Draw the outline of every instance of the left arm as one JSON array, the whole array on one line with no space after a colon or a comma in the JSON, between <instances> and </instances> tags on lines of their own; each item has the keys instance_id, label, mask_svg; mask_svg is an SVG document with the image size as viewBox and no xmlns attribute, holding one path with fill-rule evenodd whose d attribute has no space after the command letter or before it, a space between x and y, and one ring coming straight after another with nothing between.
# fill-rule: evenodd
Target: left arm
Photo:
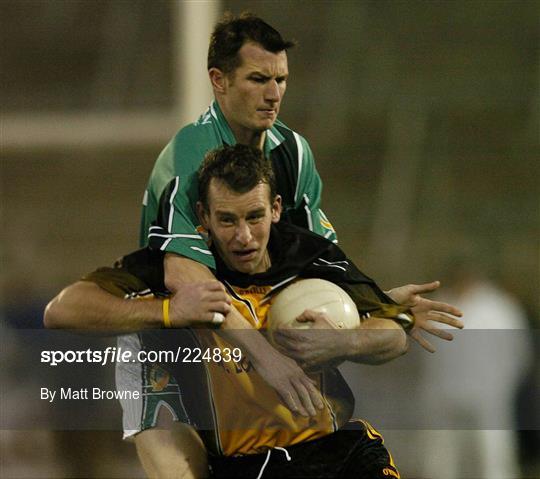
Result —
<instances>
[{"instance_id":1,"label":"left arm","mask_svg":"<svg viewBox=\"0 0 540 479\"><path fill-rule=\"evenodd\" d=\"M338 330L331 327L325 314L306 309L302 315L296 319L300 322L313 322L311 329L280 329L275 332L275 340L287 355L298 361L301 366L308 369L336 365L346 360L367 364L381 364L400 356L407 351L408 345L406 334L402 327L393 320L383 318L373 317L363 320L359 328L352 330Z\"/></svg>"}]
</instances>

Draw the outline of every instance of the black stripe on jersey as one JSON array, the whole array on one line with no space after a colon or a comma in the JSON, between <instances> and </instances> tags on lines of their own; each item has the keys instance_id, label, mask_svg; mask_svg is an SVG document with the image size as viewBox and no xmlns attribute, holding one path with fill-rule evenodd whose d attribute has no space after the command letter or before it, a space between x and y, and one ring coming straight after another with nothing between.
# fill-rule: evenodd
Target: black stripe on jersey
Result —
<instances>
[{"instance_id":1,"label":"black stripe on jersey","mask_svg":"<svg viewBox=\"0 0 540 479\"><path fill-rule=\"evenodd\" d=\"M174 198L179 187L180 178L176 176L169 182L162 193L160 198L159 203L158 215L156 219L156 224L162 227L168 232L170 232L168 227L169 225L169 220L170 216L173 212L173 208Z\"/></svg>"},{"instance_id":2,"label":"black stripe on jersey","mask_svg":"<svg viewBox=\"0 0 540 479\"><path fill-rule=\"evenodd\" d=\"M263 299L259 304L263 304L276 294L286 287L287 286L294 280L298 277L298 275L294 275L272 286L269 292L265 295Z\"/></svg>"},{"instance_id":3,"label":"black stripe on jersey","mask_svg":"<svg viewBox=\"0 0 540 479\"><path fill-rule=\"evenodd\" d=\"M295 207L295 197L298 175L298 151L295 138L292 131L279 125L275 125L277 130L282 134L285 139L282 143L271 151L270 158L272 162L276 180L277 192L282 198L284 211Z\"/></svg>"},{"instance_id":4,"label":"black stripe on jersey","mask_svg":"<svg viewBox=\"0 0 540 479\"><path fill-rule=\"evenodd\" d=\"M320 374L320 377L321 391L323 394L323 399L325 402L327 406L332 418L332 422L333 432L338 431L339 427L337 416L329 400L327 400L325 396L326 388L325 374Z\"/></svg>"},{"instance_id":5,"label":"black stripe on jersey","mask_svg":"<svg viewBox=\"0 0 540 479\"><path fill-rule=\"evenodd\" d=\"M223 281L227 289L231 295L234 299L245 304L254 320L256 324L260 324L260 321L253 306L250 301L244 298L237 294L233 288L227 281Z\"/></svg>"}]
</instances>

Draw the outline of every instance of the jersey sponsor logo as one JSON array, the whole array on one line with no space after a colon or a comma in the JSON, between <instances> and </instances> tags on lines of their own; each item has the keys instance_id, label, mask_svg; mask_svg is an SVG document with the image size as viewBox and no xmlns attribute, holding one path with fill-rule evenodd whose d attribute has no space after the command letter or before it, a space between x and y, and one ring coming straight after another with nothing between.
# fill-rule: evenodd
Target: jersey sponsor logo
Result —
<instances>
[{"instance_id":1,"label":"jersey sponsor logo","mask_svg":"<svg viewBox=\"0 0 540 479\"><path fill-rule=\"evenodd\" d=\"M169 384L170 376L168 372L160 367L156 365L152 365L149 371L149 382L153 392L159 392L163 390Z\"/></svg>"},{"instance_id":2,"label":"jersey sponsor logo","mask_svg":"<svg viewBox=\"0 0 540 479\"><path fill-rule=\"evenodd\" d=\"M252 285L245 289L237 288L235 288L236 293L241 296L257 294L258 295L265 295L273 288L269 286L260 286Z\"/></svg>"},{"instance_id":3,"label":"jersey sponsor logo","mask_svg":"<svg viewBox=\"0 0 540 479\"><path fill-rule=\"evenodd\" d=\"M334 232L335 230L333 226L328 220L321 218L320 220L320 224L326 229L328 229Z\"/></svg>"}]
</instances>

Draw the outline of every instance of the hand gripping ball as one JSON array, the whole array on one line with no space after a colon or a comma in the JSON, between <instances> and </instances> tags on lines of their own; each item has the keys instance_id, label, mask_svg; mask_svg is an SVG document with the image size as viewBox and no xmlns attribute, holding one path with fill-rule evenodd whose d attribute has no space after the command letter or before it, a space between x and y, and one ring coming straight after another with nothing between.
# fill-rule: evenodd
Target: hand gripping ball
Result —
<instances>
[{"instance_id":1,"label":"hand gripping ball","mask_svg":"<svg viewBox=\"0 0 540 479\"><path fill-rule=\"evenodd\" d=\"M271 305L268 315L267 325L270 341L273 342L273 332L280 327L307 329L312 328L313 322L299 322L295 319L308 309L327 314L332 328L339 329L353 329L360 326L360 317L356 306L351 298L343 289L331 282L320 279L303 279L295 282L277 294Z\"/></svg>"}]
</instances>

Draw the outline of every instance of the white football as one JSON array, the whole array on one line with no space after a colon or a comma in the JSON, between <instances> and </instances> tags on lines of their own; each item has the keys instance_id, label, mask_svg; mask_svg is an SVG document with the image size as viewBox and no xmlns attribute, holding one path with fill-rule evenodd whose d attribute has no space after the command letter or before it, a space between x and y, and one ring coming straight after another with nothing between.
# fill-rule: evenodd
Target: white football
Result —
<instances>
[{"instance_id":1,"label":"white football","mask_svg":"<svg viewBox=\"0 0 540 479\"><path fill-rule=\"evenodd\" d=\"M343 289L331 282L320 279L304 279L295 282L276 295L269 310L267 321L267 326L270 341L273 342L273 334L275 330L281 327L308 329L314 324L311 322L299 322L295 319L308 309L327 314L332 328L339 329L353 329L360 326L360 317L356 306L351 298Z\"/></svg>"}]
</instances>

